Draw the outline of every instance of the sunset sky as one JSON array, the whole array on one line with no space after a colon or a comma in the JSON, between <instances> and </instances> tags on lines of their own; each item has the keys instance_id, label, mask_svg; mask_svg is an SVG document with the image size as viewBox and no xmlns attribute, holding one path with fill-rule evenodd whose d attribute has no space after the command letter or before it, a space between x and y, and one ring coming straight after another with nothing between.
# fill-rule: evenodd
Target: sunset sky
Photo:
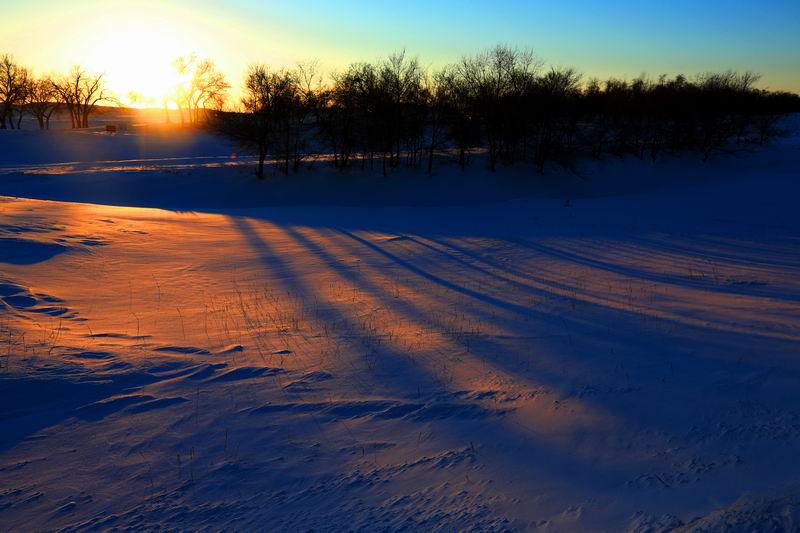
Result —
<instances>
[{"instance_id":1,"label":"sunset sky","mask_svg":"<svg viewBox=\"0 0 800 533\"><path fill-rule=\"evenodd\" d=\"M800 92L800 3L796 0L674 0L669 2L617 1L537 1L505 0L468 2L452 0L361 1L207 0L182 1L70 0L1 0L4 20L0 34L0 52L11 52L17 60L39 72L63 70L76 63L106 74L109 87L122 97L132 90L155 98L171 80L170 61L176 57L194 52L213 59L235 87L239 85L248 63L263 62L277 67L316 57L327 73L353 61L371 59L403 48L434 67L498 43L529 47L550 64L575 66L587 76L633 77L641 73L695 73L709 70L748 69L764 74L761 86Z\"/></svg>"}]
</instances>

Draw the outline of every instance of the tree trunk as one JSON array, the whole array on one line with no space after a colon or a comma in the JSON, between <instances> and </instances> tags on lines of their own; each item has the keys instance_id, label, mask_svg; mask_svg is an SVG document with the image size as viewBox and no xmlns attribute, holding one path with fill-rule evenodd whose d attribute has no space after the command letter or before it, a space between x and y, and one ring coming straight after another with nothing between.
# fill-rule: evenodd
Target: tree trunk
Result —
<instances>
[{"instance_id":1,"label":"tree trunk","mask_svg":"<svg viewBox=\"0 0 800 533\"><path fill-rule=\"evenodd\" d=\"M338 169L339 167L339 160L336 142L334 140L333 147L334 163L334 167Z\"/></svg>"},{"instance_id":2,"label":"tree trunk","mask_svg":"<svg viewBox=\"0 0 800 533\"><path fill-rule=\"evenodd\" d=\"M262 144L259 148L259 161L257 170L256 174L259 180L264 179L264 163L267 153L267 149L265 144Z\"/></svg>"},{"instance_id":3,"label":"tree trunk","mask_svg":"<svg viewBox=\"0 0 800 533\"><path fill-rule=\"evenodd\" d=\"M259 155L259 159L258 168L256 173L258 178L260 179L264 179L264 167L265 153L264 155L263 153Z\"/></svg>"},{"instance_id":4,"label":"tree trunk","mask_svg":"<svg viewBox=\"0 0 800 533\"><path fill-rule=\"evenodd\" d=\"M429 152L427 172L430 177L432 174L433 161L435 144L435 136L432 132L431 139L431 143L429 148Z\"/></svg>"},{"instance_id":5,"label":"tree trunk","mask_svg":"<svg viewBox=\"0 0 800 533\"><path fill-rule=\"evenodd\" d=\"M286 126L285 145L285 165L284 172L287 176L289 174L291 153L290 154L291 138L291 129L288 121Z\"/></svg>"}]
</instances>

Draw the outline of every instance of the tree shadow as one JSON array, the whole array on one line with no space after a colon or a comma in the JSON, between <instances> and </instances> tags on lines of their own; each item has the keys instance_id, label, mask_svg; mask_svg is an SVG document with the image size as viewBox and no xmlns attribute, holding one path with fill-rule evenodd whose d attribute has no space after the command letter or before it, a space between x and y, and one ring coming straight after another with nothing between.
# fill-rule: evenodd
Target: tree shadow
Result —
<instances>
[{"instance_id":1,"label":"tree shadow","mask_svg":"<svg viewBox=\"0 0 800 533\"><path fill-rule=\"evenodd\" d=\"M448 410L465 409L472 412L494 411L494 416L488 418L481 416L480 426L501 427L510 441L532 455L548 474L557 478L568 472L587 483L597 470L606 471L608 480L616 480L619 475L618 465L594 463L589 457L570 453L553 442L548 442L547 432L528 426L524 417L506 416L488 396L489 405L480 395L470 395L458 382L440 378L430 371L436 362L418 358L427 351L423 346L419 353L410 356L388 342L380 345L380 370L366 392L372 397L379 396L403 398L416 402L438 402L447 397ZM320 313L323 319L343 332L358 330L357 319L334 302L326 303L322 287L312 286L282 258L279 250L263 237L253 223L243 217L229 219L256 253L273 278L279 280L282 289L307 300L321 302ZM393 320L410 322L408 326L437 325L437 320L413 302L392 297L372 274L356 273L341 265L334 255L325 249L324 240L317 243L296 229L283 228L286 237L301 245L303 249L344 278L361 288L365 301L391 307ZM518 312L522 309L433 275L417 267L410 270L428 281L439 284L454 292L472 297L481 302ZM475 425L460 418L454 411L436 416L437 429L447 435L461 435L475 429ZM495 357L486 359L482 363L485 372L507 373L501 356L503 347L486 338L483 343L498 352ZM552 382L533 383L528 376L516 375L515 379L524 387L538 390L544 387L558 391L559 385L554 378ZM586 410L588 418L596 417L594 423L612 419L615 415L587 405ZM477 359L451 342L443 349ZM515 459L494 457L492 461L506 463L505 467L513 471ZM382 254L374 248L369 247L374 253L395 259L394 253ZM355 242L362 244L366 241L352 234ZM351 239L351 234L345 230L340 234ZM407 423L414 423L414 417L404 418ZM420 397L419 386L428 391ZM562 397L567 394L557 392L555 396ZM282 236L277 236L276 241L283 241Z\"/></svg>"}]
</instances>

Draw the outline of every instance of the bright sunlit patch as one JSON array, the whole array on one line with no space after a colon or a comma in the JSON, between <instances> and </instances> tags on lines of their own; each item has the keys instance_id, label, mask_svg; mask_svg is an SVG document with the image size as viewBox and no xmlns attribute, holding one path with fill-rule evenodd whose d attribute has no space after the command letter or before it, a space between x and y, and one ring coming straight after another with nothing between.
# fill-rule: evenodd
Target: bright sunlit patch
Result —
<instances>
[{"instance_id":1,"label":"bright sunlit patch","mask_svg":"<svg viewBox=\"0 0 800 533\"><path fill-rule=\"evenodd\" d=\"M107 86L123 104L135 107L148 107L173 106L173 99L178 85L184 82L171 65L174 59L190 51L190 42L177 28L163 24L141 15L121 15L95 31L87 58L87 68L93 72L105 72Z\"/></svg>"}]
</instances>

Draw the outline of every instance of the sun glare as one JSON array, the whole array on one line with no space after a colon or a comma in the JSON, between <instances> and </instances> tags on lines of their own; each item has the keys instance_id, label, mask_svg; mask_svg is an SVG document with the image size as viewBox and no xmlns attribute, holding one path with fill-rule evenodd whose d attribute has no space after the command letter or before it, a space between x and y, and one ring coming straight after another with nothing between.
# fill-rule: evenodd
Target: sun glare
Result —
<instances>
[{"instance_id":1,"label":"sun glare","mask_svg":"<svg viewBox=\"0 0 800 533\"><path fill-rule=\"evenodd\" d=\"M87 67L93 72L105 72L106 80L109 88L122 103L134 107L160 107L166 105L172 107L171 100L178 85L184 82L172 66L173 59L186 54L191 50L189 41L174 29L154 24L149 20L134 18L118 25L110 25L97 32L91 49L87 54Z\"/></svg>"}]
</instances>

